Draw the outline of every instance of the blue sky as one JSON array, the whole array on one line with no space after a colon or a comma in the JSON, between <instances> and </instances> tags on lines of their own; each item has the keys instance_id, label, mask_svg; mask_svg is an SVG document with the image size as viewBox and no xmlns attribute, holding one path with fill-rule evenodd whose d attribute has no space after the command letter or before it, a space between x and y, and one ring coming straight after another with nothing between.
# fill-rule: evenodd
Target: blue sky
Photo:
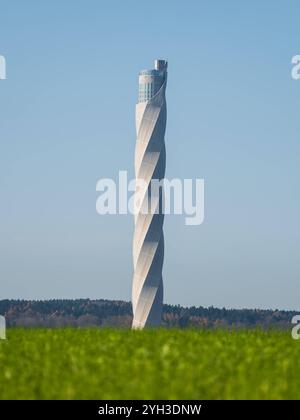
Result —
<instances>
[{"instance_id":1,"label":"blue sky","mask_svg":"<svg viewBox=\"0 0 300 420\"><path fill-rule=\"evenodd\" d=\"M299 1L260 2L218 1L91 1L1 1L0 52L7 60L7 80L0 82L0 184L1 190L0 223L0 298L46 298L75 297L131 299L133 217L129 216L98 216L95 210L97 180L102 177L117 178L118 170L128 170L133 177L135 137L134 114L138 88L137 77L139 69L151 67L155 58L165 58L169 60L168 99L167 152L167 177L205 178L205 220L202 226L185 226L182 216L168 216L165 221L165 263L164 268L165 302L187 305L300 309L300 267L299 128L300 82L291 78L291 57L300 53L299 32Z\"/></svg>"}]
</instances>

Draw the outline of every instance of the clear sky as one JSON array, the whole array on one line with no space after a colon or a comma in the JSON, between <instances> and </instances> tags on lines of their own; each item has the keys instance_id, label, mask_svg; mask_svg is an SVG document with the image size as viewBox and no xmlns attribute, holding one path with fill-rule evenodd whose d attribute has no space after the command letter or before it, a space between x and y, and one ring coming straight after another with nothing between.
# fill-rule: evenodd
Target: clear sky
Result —
<instances>
[{"instance_id":1,"label":"clear sky","mask_svg":"<svg viewBox=\"0 0 300 420\"><path fill-rule=\"evenodd\" d=\"M97 180L102 177L116 178L120 169L134 173L135 124L134 115L138 88L137 77L140 69L152 67L154 58L165 58L169 61L167 134L167 177L205 178L205 222L199 226L185 226L182 216L168 216L165 221L165 260L164 269L165 301L172 304L234 307L300 309L300 250L299 140L300 82L291 78L291 57L300 53L300 1L176 1L56 0L48 1L0 1L0 52L7 60L7 80L0 82L0 298L67 298L85 297L129 300L131 296L133 216L98 216L95 210Z\"/></svg>"}]
</instances>

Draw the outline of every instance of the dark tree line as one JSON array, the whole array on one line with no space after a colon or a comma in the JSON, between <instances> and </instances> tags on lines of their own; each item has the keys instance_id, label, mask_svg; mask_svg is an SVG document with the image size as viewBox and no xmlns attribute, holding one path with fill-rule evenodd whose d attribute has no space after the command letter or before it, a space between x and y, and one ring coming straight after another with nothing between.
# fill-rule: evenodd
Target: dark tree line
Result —
<instances>
[{"instance_id":1,"label":"dark tree line","mask_svg":"<svg viewBox=\"0 0 300 420\"><path fill-rule=\"evenodd\" d=\"M8 326L22 326L26 327L39 326L47 327L70 326L101 326L130 327L132 319L132 309L131 302L104 300L76 299L55 299L42 301L12 300L0 300L0 315L5 315ZM186 308L178 305L163 305L163 325L169 327L223 328L251 328L256 327L290 329L292 317L297 313L293 311L249 309L236 309L193 307Z\"/></svg>"}]
</instances>

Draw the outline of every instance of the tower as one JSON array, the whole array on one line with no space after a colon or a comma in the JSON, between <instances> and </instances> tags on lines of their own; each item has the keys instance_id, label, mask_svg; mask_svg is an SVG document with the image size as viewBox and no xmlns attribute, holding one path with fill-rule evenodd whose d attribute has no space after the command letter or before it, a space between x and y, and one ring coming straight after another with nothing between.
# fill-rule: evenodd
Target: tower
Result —
<instances>
[{"instance_id":1,"label":"tower","mask_svg":"<svg viewBox=\"0 0 300 420\"><path fill-rule=\"evenodd\" d=\"M163 60L155 60L155 69L143 70L139 73L139 95L136 107L136 127L137 137L135 155L135 173L138 187L138 180L142 181L145 186L142 192L136 187L135 196L136 202L135 227L133 247L134 272L132 293L133 317L133 328L142 328L146 326L160 325L163 299L163 287L162 272L164 253L163 223L164 219L162 208L162 189L154 193L150 183L154 180L161 181L165 175L165 167L166 157L164 136L166 127L166 119L167 115L165 94L167 81L167 62ZM151 202L151 211L146 205ZM145 211L146 206L149 211Z\"/></svg>"}]
</instances>

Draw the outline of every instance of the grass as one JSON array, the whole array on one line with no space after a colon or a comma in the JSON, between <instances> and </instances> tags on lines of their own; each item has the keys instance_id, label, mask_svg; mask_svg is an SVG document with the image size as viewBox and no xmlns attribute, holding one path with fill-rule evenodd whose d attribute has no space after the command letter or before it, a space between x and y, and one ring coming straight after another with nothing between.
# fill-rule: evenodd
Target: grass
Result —
<instances>
[{"instance_id":1,"label":"grass","mask_svg":"<svg viewBox=\"0 0 300 420\"><path fill-rule=\"evenodd\" d=\"M290 334L285 332L240 331L166 330L161 329L141 331L60 328L62 329L8 329L8 340L0 340L0 399L300 399L300 341L293 340Z\"/></svg>"}]
</instances>

